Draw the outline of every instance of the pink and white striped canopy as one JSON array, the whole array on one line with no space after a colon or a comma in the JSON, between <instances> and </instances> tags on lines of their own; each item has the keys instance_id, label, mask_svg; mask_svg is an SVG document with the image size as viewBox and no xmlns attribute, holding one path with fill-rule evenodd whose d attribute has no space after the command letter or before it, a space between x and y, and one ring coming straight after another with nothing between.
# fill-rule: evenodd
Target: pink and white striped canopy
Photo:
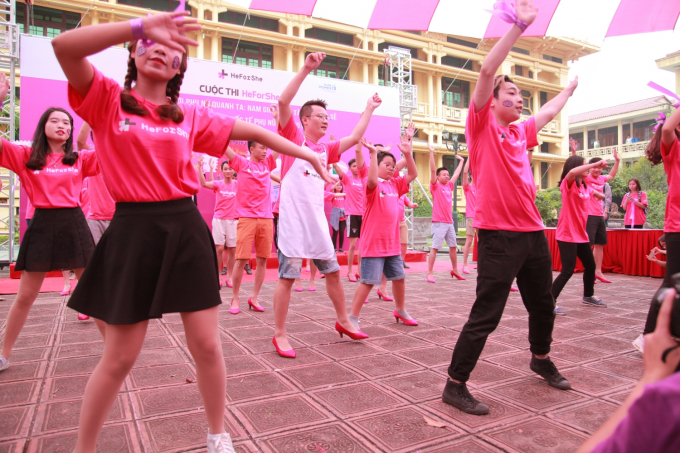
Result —
<instances>
[{"instance_id":1,"label":"pink and white striped canopy","mask_svg":"<svg viewBox=\"0 0 680 453\"><path fill-rule=\"evenodd\" d=\"M494 0L389 0L227 0L232 4L254 10L299 14L370 29L428 31L475 38L499 38L511 26L486 11L493 8ZM534 0L534 4L539 7L538 19L522 34L527 37L568 37L597 43L607 37L675 29L680 13L680 0Z\"/></svg>"}]
</instances>

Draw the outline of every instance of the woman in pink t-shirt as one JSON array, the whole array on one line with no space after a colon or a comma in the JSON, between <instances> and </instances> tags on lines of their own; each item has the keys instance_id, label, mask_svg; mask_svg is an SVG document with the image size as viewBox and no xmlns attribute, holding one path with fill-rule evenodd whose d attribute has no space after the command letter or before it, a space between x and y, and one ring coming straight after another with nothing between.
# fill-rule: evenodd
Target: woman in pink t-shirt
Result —
<instances>
[{"instance_id":1,"label":"woman in pink t-shirt","mask_svg":"<svg viewBox=\"0 0 680 453\"><path fill-rule=\"evenodd\" d=\"M642 229L646 220L646 215L645 211L648 205L647 197L646 193L642 191L640 182L637 178L633 178L628 181L628 187L630 191L625 194L622 202L622 206L626 212L624 220L625 228Z\"/></svg>"},{"instance_id":2,"label":"woman in pink t-shirt","mask_svg":"<svg viewBox=\"0 0 680 453\"><path fill-rule=\"evenodd\" d=\"M74 29L60 35L51 41L55 54L68 81L68 95L71 106L93 129L97 155L107 187L116 203L116 211L108 231L102 238L69 303L70 308L107 322L104 352L85 389L75 452L94 452L103 423L142 347L150 319L159 318L166 313L180 313L186 335L187 346L194 359L208 424L207 452L233 450L229 434L224 431L224 412L226 404L226 374L218 324L218 307L221 303L214 245L209 229L191 198L199 191L198 177L192 163L192 151L222 157L230 140L254 140L281 153L308 160L319 174L329 178L318 156L258 126L215 113L202 105L178 104L180 89L187 66L187 45L198 45L185 35L200 30L197 19L183 18L189 12L182 11ZM124 88L95 69L87 57L124 42L130 42Z\"/></svg>"},{"instance_id":3,"label":"woman in pink t-shirt","mask_svg":"<svg viewBox=\"0 0 680 453\"><path fill-rule=\"evenodd\" d=\"M30 146L18 145L2 139L0 143L0 166L13 171L18 175L29 198L35 206L35 213L23 238L14 270L22 271L18 294L8 313L0 362L0 371L8 368L12 349L23 327L47 273L54 270L73 269L79 279L93 254L95 246L80 205L80 198L84 178L97 174L99 170L96 156L91 152L75 152L73 148L73 118L66 110L52 107L46 110L39 120ZM0 99L4 99L9 89L4 74L0 79Z\"/></svg>"},{"instance_id":4,"label":"woman in pink t-shirt","mask_svg":"<svg viewBox=\"0 0 680 453\"><path fill-rule=\"evenodd\" d=\"M331 200L332 204L332 208L330 222L333 231L331 237L335 251L340 253L344 252L343 248L345 228L345 207L346 195L343 191L343 185L341 181L339 181L330 188L330 193L334 196Z\"/></svg>"},{"instance_id":5,"label":"woman in pink t-shirt","mask_svg":"<svg viewBox=\"0 0 680 453\"><path fill-rule=\"evenodd\" d=\"M553 281L551 292L556 301L562 290L573 274L576 264L577 257L583 263L585 270L583 276L583 303L590 305L605 308L606 304L594 294L595 271L596 267L586 228L589 207L591 197L604 199L604 195L587 186L583 181L592 168L603 168L607 166L607 162L602 160L591 164L584 165L585 161L583 157L576 155L572 155L565 162L560 180L558 185L561 191L562 203L556 234L562 265L561 274ZM564 311L556 306L555 314L564 314Z\"/></svg>"},{"instance_id":6,"label":"woman in pink t-shirt","mask_svg":"<svg viewBox=\"0 0 680 453\"><path fill-rule=\"evenodd\" d=\"M399 198L409 191L410 184L417 176L417 169L413 158L411 137L404 134L399 147L406 160L408 172L405 176L399 176L396 170L396 159L391 153L383 151L379 153L374 145L362 138L362 144L370 150L370 161L366 186L366 204L362 224L361 256L362 255L360 283L355 292L349 319L359 331L359 316L361 309L374 285L380 285L383 274L387 280L391 280L396 308L393 312L396 321L402 320L406 325L415 326L419 324L405 311L405 275L400 247L399 224L400 219Z\"/></svg>"}]
</instances>

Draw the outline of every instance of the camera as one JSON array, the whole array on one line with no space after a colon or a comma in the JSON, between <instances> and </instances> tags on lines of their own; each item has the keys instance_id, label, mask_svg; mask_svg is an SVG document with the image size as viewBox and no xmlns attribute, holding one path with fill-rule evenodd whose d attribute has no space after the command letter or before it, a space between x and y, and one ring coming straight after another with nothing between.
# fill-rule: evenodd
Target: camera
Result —
<instances>
[{"instance_id":1,"label":"camera","mask_svg":"<svg viewBox=\"0 0 680 453\"><path fill-rule=\"evenodd\" d=\"M676 294L674 298L671 314L671 320L670 325L671 335L677 339L680 339L680 272L671 276L671 286L676 290ZM652 320L653 326L649 325L647 326L648 328L653 327L650 331L654 330L659 311L667 292L668 288L660 288L653 297L652 304L648 321L648 325Z\"/></svg>"}]
</instances>

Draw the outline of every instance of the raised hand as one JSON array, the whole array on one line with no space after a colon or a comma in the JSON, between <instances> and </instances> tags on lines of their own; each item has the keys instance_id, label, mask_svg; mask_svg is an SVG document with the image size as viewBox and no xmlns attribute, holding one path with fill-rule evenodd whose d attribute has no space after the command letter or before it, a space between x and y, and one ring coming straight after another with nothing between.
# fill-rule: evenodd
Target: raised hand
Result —
<instances>
[{"instance_id":1,"label":"raised hand","mask_svg":"<svg viewBox=\"0 0 680 453\"><path fill-rule=\"evenodd\" d=\"M538 8L534 8L533 0L518 0L516 4L515 8L517 19L524 22L529 25L533 23L537 16Z\"/></svg>"},{"instance_id":2,"label":"raised hand","mask_svg":"<svg viewBox=\"0 0 680 453\"><path fill-rule=\"evenodd\" d=\"M311 53L306 57L304 67L311 72L317 69L326 56L325 52L317 52Z\"/></svg>"},{"instance_id":3,"label":"raised hand","mask_svg":"<svg viewBox=\"0 0 680 453\"><path fill-rule=\"evenodd\" d=\"M7 96L10 88L10 84L8 79L7 78L4 74L5 73L0 73L0 105L2 105L2 102Z\"/></svg>"},{"instance_id":4,"label":"raised hand","mask_svg":"<svg viewBox=\"0 0 680 453\"><path fill-rule=\"evenodd\" d=\"M269 108L271 114L274 119L278 122L279 116L279 109L278 104L271 104Z\"/></svg>"},{"instance_id":5,"label":"raised hand","mask_svg":"<svg viewBox=\"0 0 680 453\"><path fill-rule=\"evenodd\" d=\"M576 76L575 79L570 82L566 89L567 90L572 94L578 86L578 76Z\"/></svg>"},{"instance_id":6,"label":"raised hand","mask_svg":"<svg viewBox=\"0 0 680 453\"><path fill-rule=\"evenodd\" d=\"M457 155L454 157L460 161L464 162L465 160L462 156L458 155Z\"/></svg>"},{"instance_id":7,"label":"raised hand","mask_svg":"<svg viewBox=\"0 0 680 453\"><path fill-rule=\"evenodd\" d=\"M431 156L432 155L433 155L435 150L433 146L432 145L428 143L428 148Z\"/></svg>"},{"instance_id":8,"label":"raised hand","mask_svg":"<svg viewBox=\"0 0 680 453\"><path fill-rule=\"evenodd\" d=\"M415 127L413 122L410 122L408 126L405 131L405 133L409 139L412 139L414 135L415 131Z\"/></svg>"},{"instance_id":9,"label":"raised hand","mask_svg":"<svg viewBox=\"0 0 680 453\"><path fill-rule=\"evenodd\" d=\"M334 142L336 141L336 137L332 134L330 134L329 139L330 142Z\"/></svg>"},{"instance_id":10,"label":"raised hand","mask_svg":"<svg viewBox=\"0 0 680 453\"><path fill-rule=\"evenodd\" d=\"M570 141L570 145L571 149L574 153L577 151L578 143L572 138L570 138L569 141Z\"/></svg>"},{"instance_id":11,"label":"raised hand","mask_svg":"<svg viewBox=\"0 0 680 453\"><path fill-rule=\"evenodd\" d=\"M381 105L382 101L378 94L376 93L368 100L367 104L367 108L373 110L377 108Z\"/></svg>"},{"instance_id":12,"label":"raised hand","mask_svg":"<svg viewBox=\"0 0 680 453\"><path fill-rule=\"evenodd\" d=\"M369 150L369 154L374 155L372 154L377 154L377 150L375 146L369 141L364 138L362 138L360 142L361 142L361 144Z\"/></svg>"},{"instance_id":13,"label":"raised hand","mask_svg":"<svg viewBox=\"0 0 680 453\"><path fill-rule=\"evenodd\" d=\"M411 153L412 149L412 144L411 139L406 132L401 137L401 141L398 147L403 154L407 154Z\"/></svg>"},{"instance_id":14,"label":"raised hand","mask_svg":"<svg viewBox=\"0 0 680 453\"><path fill-rule=\"evenodd\" d=\"M417 208L419 207L418 203L413 203L413 209Z\"/></svg>"},{"instance_id":15,"label":"raised hand","mask_svg":"<svg viewBox=\"0 0 680 453\"><path fill-rule=\"evenodd\" d=\"M596 162L596 164L595 168L601 168L603 169L607 167L608 166L607 161L603 160Z\"/></svg>"},{"instance_id":16,"label":"raised hand","mask_svg":"<svg viewBox=\"0 0 680 453\"><path fill-rule=\"evenodd\" d=\"M616 148L614 148L613 155L613 156L616 161L620 161L620 157L618 155Z\"/></svg>"},{"instance_id":17,"label":"raised hand","mask_svg":"<svg viewBox=\"0 0 680 453\"><path fill-rule=\"evenodd\" d=\"M197 42L186 37L186 33L200 30L201 26L197 24L197 19L193 18L182 18L190 14L188 11L177 12L158 14L143 18L143 25L145 34L148 40L161 44L178 51L185 52L185 45L199 46Z\"/></svg>"}]
</instances>

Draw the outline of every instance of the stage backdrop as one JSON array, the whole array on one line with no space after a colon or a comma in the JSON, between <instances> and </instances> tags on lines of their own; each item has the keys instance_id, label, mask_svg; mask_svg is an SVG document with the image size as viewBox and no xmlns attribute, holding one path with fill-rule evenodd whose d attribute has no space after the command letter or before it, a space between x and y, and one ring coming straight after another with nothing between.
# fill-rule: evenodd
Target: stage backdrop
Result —
<instances>
[{"instance_id":1,"label":"stage backdrop","mask_svg":"<svg viewBox=\"0 0 680 453\"><path fill-rule=\"evenodd\" d=\"M268 107L277 102L280 94L295 74L290 72L209 61L190 58L181 89L180 103L210 104L214 111L276 131L276 126ZM394 143L396 154L399 132L399 111L397 90L393 88L314 76L308 76L293 102L293 117L299 127L299 107L309 99L324 99L328 104L330 123L325 140L332 134L338 139L349 135L358 121L370 96L377 92L384 101L374 114L366 135L374 143ZM73 134L76 135L83 122L69 107L67 97L67 81L56 59L49 38L21 34L21 140L31 140L37 123L42 113L48 108L54 106L63 107L72 113L75 121ZM127 68L128 51L121 47L114 47L90 57L92 64L105 75L123 84ZM200 210L210 226L213 213L214 195L212 191L202 189L198 196ZM22 237L25 227L25 194L22 188L20 216ZM230 146L240 152L246 154L246 143L233 141ZM350 149L341 157L345 163L354 157L354 150Z\"/></svg>"}]
</instances>

